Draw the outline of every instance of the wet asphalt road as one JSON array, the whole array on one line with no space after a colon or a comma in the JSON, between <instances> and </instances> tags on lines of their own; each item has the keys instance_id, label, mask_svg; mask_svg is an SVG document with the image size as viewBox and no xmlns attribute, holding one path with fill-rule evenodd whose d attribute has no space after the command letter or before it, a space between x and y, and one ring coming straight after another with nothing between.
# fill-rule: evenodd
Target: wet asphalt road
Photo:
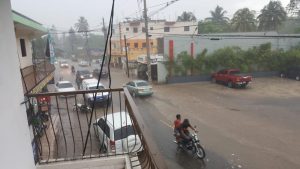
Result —
<instances>
[{"instance_id":1,"label":"wet asphalt road","mask_svg":"<svg viewBox=\"0 0 300 169\"><path fill-rule=\"evenodd\" d=\"M154 85L155 94L151 97L134 98L140 112L147 126L150 130L154 139L162 153L169 168L180 169L209 168L207 169L240 168L252 168L257 169L264 168L295 169L300 168L300 136L299 131L300 107L299 103L300 99L300 84L291 80L272 79L257 79L248 89L244 90L229 89L223 86L207 83L184 84L172 85ZM200 160L185 152L177 152L172 133L171 125L177 113L181 113L184 118L189 118L194 125L196 125L199 131L198 135L207 155L204 160ZM112 87L121 87L128 79L122 71L118 69L112 69ZM74 82L74 77L68 68L60 72L58 67L56 77L62 76L66 79ZM104 79L103 83L107 85L108 81Z\"/></svg>"}]
</instances>

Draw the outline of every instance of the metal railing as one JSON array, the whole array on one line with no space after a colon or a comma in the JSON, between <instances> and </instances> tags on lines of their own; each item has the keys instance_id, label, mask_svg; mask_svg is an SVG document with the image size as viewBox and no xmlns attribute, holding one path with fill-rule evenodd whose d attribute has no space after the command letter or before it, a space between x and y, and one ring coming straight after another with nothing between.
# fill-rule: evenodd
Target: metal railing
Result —
<instances>
[{"instance_id":1,"label":"metal railing","mask_svg":"<svg viewBox=\"0 0 300 169\"><path fill-rule=\"evenodd\" d=\"M55 71L55 66L51 64L47 61L43 61L27 67L26 67L20 70L22 78L24 91L26 93L30 92L32 89L42 81L49 75L53 72Z\"/></svg>"},{"instance_id":2,"label":"metal railing","mask_svg":"<svg viewBox=\"0 0 300 169\"><path fill-rule=\"evenodd\" d=\"M40 165L61 161L77 160L91 158L99 158L111 156L128 155L131 157L138 157L141 168L159 168L164 169L166 166L155 144L152 140L151 134L145 126L144 122L132 98L127 89L118 88L112 89L51 93L27 94L30 104L34 105L39 97L51 97L51 109L46 113L48 118L42 118L41 113L32 112L33 116L31 123L33 127L34 141L37 146L36 151L36 160ZM91 102L91 96L97 101ZM77 104L86 105L83 107Z\"/></svg>"}]
</instances>

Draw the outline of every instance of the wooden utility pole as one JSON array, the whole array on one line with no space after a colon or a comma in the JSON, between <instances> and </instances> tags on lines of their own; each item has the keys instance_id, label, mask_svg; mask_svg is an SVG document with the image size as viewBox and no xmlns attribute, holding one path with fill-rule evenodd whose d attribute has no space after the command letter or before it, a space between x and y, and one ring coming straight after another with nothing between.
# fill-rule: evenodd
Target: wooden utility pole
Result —
<instances>
[{"instance_id":1,"label":"wooden utility pole","mask_svg":"<svg viewBox=\"0 0 300 169\"><path fill-rule=\"evenodd\" d=\"M126 35L124 35L124 40L125 46L124 44L125 48L126 62L126 68L128 79L129 77L129 72L128 61L128 57L127 46Z\"/></svg>"},{"instance_id":2,"label":"wooden utility pole","mask_svg":"<svg viewBox=\"0 0 300 169\"><path fill-rule=\"evenodd\" d=\"M152 81L151 72L151 63L150 52L149 37L148 26L148 22L147 9L146 0L144 0L144 16L145 28L146 40L147 56L147 62L148 74L147 72L148 76L148 80L151 84Z\"/></svg>"}]
</instances>

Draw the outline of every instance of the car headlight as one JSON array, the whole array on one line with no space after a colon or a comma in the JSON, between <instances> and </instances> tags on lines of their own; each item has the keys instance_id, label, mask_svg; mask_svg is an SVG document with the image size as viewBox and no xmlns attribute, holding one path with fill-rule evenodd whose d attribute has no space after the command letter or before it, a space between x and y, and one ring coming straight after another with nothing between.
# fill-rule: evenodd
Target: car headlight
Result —
<instances>
[{"instance_id":1,"label":"car headlight","mask_svg":"<svg viewBox=\"0 0 300 169\"><path fill-rule=\"evenodd\" d=\"M84 76L80 76L80 78L84 78Z\"/></svg>"},{"instance_id":2,"label":"car headlight","mask_svg":"<svg viewBox=\"0 0 300 169\"><path fill-rule=\"evenodd\" d=\"M93 77L94 76L90 74L89 77Z\"/></svg>"}]
</instances>

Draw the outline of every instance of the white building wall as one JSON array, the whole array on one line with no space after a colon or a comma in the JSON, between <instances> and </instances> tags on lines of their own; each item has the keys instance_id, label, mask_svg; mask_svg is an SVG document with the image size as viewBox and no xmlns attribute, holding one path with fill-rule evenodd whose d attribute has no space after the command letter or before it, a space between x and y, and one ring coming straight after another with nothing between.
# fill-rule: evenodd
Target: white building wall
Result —
<instances>
[{"instance_id":1,"label":"white building wall","mask_svg":"<svg viewBox=\"0 0 300 169\"><path fill-rule=\"evenodd\" d=\"M155 22L156 21L150 21L148 25L149 33L151 35L150 39L154 39L157 38L165 36L163 35L173 34L188 35L197 34L197 29L196 31L197 26L197 22L174 22L174 24L165 24L170 22L163 21L159 21ZM136 26L132 26L127 22L123 23L125 22L118 24L119 25L114 25L114 30L113 39L115 40L119 40L120 38L120 29L119 29L121 26L121 32L122 40L124 35L125 34L128 38L141 39L145 39L145 33L142 32L142 28L146 26L145 25L144 22L140 22L140 24ZM164 32L164 27L168 27L170 28L170 32ZM190 26L189 31L184 31L184 26ZM134 27L138 28L138 32L136 33L133 32ZM152 26L153 30L150 30ZM129 30L125 29L129 27Z\"/></svg>"},{"instance_id":2,"label":"white building wall","mask_svg":"<svg viewBox=\"0 0 300 169\"><path fill-rule=\"evenodd\" d=\"M21 105L21 103L24 99L17 52L17 48L11 9L10 0L0 0L0 23L1 27L0 42L0 56L1 60L0 65L0 91L1 95L0 104L1 109L0 116L0 132L1 136L0 143L0 169L35 169L33 155L31 146L30 135L27 121L25 105Z\"/></svg>"},{"instance_id":3,"label":"white building wall","mask_svg":"<svg viewBox=\"0 0 300 169\"><path fill-rule=\"evenodd\" d=\"M195 37L187 36L174 36L170 35L164 37L164 55L169 57L169 41L173 39L174 45L174 58L183 51L190 53L191 47L191 43L195 44L194 45L194 56L200 53L205 49L207 49L208 54L213 52L216 50L226 47L230 47L237 46L245 50L246 50L255 46L259 46L259 45L267 43L271 43L272 49L282 49L287 50L296 45L300 43L300 39L291 37L292 38L274 37L236 37L208 36L210 35L204 36L193 36ZM257 32L257 35L260 36L261 34ZM216 40L212 40L213 37Z\"/></svg>"}]
</instances>

